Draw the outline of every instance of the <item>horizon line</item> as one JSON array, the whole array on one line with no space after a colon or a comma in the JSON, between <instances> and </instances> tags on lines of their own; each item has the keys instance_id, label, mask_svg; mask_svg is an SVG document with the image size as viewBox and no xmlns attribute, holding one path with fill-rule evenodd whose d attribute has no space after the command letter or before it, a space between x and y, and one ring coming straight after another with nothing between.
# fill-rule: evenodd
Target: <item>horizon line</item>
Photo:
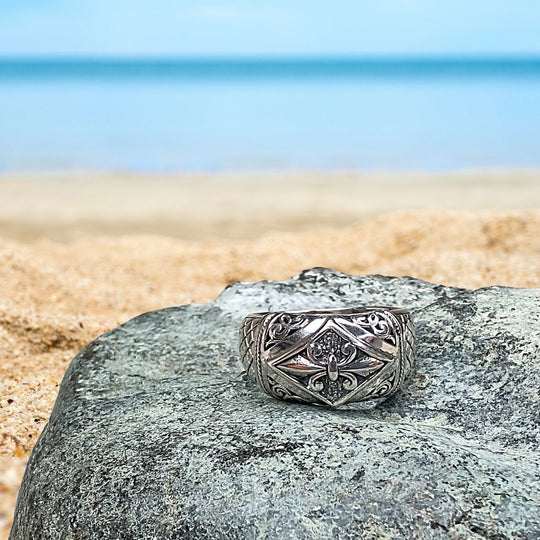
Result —
<instances>
[{"instance_id":1,"label":"horizon line","mask_svg":"<svg viewBox=\"0 0 540 540\"><path fill-rule=\"evenodd\" d=\"M290 62L329 61L347 61L358 62L381 61L468 61L472 62L479 61L487 62L492 61L540 61L540 52L518 54L512 53L504 54L500 53L494 54L456 54L452 53L434 54L342 54L338 55L334 54L278 55L265 54L249 55L239 55L235 54L227 55L210 54L204 55L197 54L171 55L141 54L137 55L87 54L0 54L0 62L11 61L145 61L179 62L192 61L285 61Z\"/></svg>"},{"instance_id":2,"label":"horizon line","mask_svg":"<svg viewBox=\"0 0 540 540\"><path fill-rule=\"evenodd\" d=\"M0 80L60 79L65 78L113 80L121 78L138 79L186 79L193 80L244 79L248 80L273 79L312 79L331 78L335 79L424 77L464 77L468 78L483 77L540 77L540 57L372 57L223 57L52 57L0 58Z\"/></svg>"}]
</instances>

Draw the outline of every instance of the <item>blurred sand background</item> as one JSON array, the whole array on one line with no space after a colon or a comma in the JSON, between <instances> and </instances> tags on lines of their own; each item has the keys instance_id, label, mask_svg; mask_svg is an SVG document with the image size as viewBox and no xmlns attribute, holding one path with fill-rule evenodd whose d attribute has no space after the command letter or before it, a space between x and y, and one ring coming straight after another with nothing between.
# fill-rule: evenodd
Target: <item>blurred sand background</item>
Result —
<instances>
[{"instance_id":1,"label":"blurred sand background","mask_svg":"<svg viewBox=\"0 0 540 540\"><path fill-rule=\"evenodd\" d=\"M431 209L506 210L538 207L540 199L540 171L473 171L458 173L328 173L313 172L177 175L173 174L67 173L0 175L0 234L17 240L32 241L42 238L61 241L68 241L91 235L157 234L192 240L215 238L255 238L268 231L301 231L348 225L388 211L427 208Z\"/></svg>"},{"instance_id":2,"label":"blurred sand background","mask_svg":"<svg viewBox=\"0 0 540 540\"><path fill-rule=\"evenodd\" d=\"M283 279L312 266L325 266L355 274L376 273L413 276L439 283L472 288L495 284L522 287L540 287L540 171L471 171L460 173L326 173L312 173L186 175L85 173L0 175L0 538L7 538L16 496L28 456L48 418L63 374L71 358L90 340L141 312L191 302L205 302L215 298L227 284L237 280Z\"/></svg>"}]
</instances>

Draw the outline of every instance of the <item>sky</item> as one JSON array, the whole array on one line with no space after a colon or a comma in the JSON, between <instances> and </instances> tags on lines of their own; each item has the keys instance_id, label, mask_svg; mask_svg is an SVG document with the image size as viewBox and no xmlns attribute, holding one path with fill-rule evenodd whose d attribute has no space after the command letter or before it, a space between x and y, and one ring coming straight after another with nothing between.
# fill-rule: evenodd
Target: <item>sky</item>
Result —
<instances>
[{"instance_id":1,"label":"sky","mask_svg":"<svg viewBox=\"0 0 540 540\"><path fill-rule=\"evenodd\" d=\"M47 0L0 0L0 56L230 56L270 56L417 55L540 55L540 0L283 0Z\"/></svg>"}]
</instances>

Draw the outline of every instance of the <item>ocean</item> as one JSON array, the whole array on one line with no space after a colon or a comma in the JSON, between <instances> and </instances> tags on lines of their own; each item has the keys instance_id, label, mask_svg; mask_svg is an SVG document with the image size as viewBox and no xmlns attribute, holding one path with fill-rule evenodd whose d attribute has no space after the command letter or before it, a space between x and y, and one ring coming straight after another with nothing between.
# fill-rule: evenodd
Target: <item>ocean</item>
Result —
<instances>
[{"instance_id":1,"label":"ocean","mask_svg":"<svg viewBox=\"0 0 540 540\"><path fill-rule=\"evenodd\" d=\"M54 170L231 171L298 169L306 170L444 170L470 168L540 167L540 58L475 59L260 59L0 59L0 171Z\"/></svg>"}]
</instances>

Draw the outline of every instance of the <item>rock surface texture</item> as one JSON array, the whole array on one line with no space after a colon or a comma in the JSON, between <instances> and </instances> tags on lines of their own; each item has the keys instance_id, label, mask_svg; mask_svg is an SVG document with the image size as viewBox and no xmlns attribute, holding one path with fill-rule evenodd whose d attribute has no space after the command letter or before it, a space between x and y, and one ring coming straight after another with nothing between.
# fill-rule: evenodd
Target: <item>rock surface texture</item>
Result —
<instances>
[{"instance_id":1,"label":"rock surface texture","mask_svg":"<svg viewBox=\"0 0 540 540\"><path fill-rule=\"evenodd\" d=\"M283 282L233 283L213 303L187 305L144 314L93 341L73 360L64 377L54 411L31 456L19 498L11 539L240 539L520 538L540 539L540 290L493 287L472 291L437 286L410 278L356 277L317 267ZM418 332L418 354L409 384L398 394L374 408L329 409L274 400L238 372L238 326L245 315L254 311L352 306L362 304L397 305L412 309Z\"/></svg>"}]
</instances>

